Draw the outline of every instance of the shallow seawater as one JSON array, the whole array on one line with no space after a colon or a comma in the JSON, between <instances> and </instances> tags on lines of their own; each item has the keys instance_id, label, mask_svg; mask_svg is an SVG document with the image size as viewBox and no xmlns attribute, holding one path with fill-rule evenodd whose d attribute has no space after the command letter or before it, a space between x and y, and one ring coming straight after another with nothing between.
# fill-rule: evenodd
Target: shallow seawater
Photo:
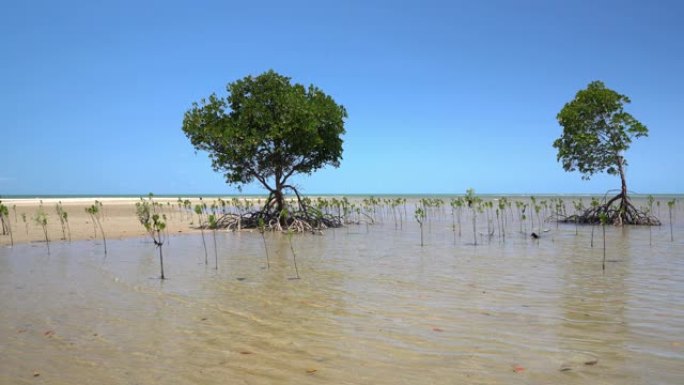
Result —
<instances>
[{"instance_id":1,"label":"shallow seawater","mask_svg":"<svg viewBox=\"0 0 684 385\"><path fill-rule=\"evenodd\" d=\"M106 259L98 242L53 243L50 256L41 242L0 249L0 383L5 384L274 384L467 384L684 384L684 233L680 222L671 241L668 225L650 229L606 227L606 270L602 272L603 240L600 227L595 227L594 246L590 247L591 227L579 227L549 223L540 240L533 240L511 225L505 238L478 235L478 245L473 245L472 227L464 220L461 236L451 230L452 218L448 213L425 224L425 246L421 247L418 225L412 220L398 228L390 218L370 226L360 225L291 237L301 279L297 280L288 236L266 233L269 267L260 233L217 233L218 271L215 267L212 233L207 233L207 265L200 235L176 236L164 248L167 280L160 281L157 249L144 238L110 241Z\"/></svg>"}]
</instances>

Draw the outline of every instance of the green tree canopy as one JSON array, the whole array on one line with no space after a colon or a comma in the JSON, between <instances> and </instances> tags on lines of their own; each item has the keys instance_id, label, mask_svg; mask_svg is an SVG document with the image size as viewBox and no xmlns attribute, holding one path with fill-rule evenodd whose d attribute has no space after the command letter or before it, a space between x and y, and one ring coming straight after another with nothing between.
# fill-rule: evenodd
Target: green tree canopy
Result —
<instances>
[{"instance_id":1,"label":"green tree canopy","mask_svg":"<svg viewBox=\"0 0 684 385\"><path fill-rule=\"evenodd\" d=\"M578 92L573 100L567 103L556 117L564 132L552 145L559 150L557 157L566 171L578 171L583 174L582 179L589 179L593 174L603 172L613 175L624 175L623 167L626 163L622 155L629 147L633 138L637 138L648 134L648 129L631 115L624 111L624 105L630 103L630 98L605 87L601 81L594 81L589 84L587 88Z\"/></svg>"},{"instance_id":2,"label":"green tree canopy","mask_svg":"<svg viewBox=\"0 0 684 385\"><path fill-rule=\"evenodd\" d=\"M347 113L344 107L313 85L306 87L300 84L292 84L289 78L270 70L256 77L248 76L227 85L228 95L224 98L213 94L195 104L185 113L182 129L196 149L208 152L214 169L224 174L227 183L241 186L256 180L271 193L264 209L269 209L274 202L278 211L283 210L283 193L286 188L298 193L294 187L287 184L287 180L294 174L309 174L327 165L338 167L342 156L342 136L345 132L344 123Z\"/></svg>"}]
</instances>

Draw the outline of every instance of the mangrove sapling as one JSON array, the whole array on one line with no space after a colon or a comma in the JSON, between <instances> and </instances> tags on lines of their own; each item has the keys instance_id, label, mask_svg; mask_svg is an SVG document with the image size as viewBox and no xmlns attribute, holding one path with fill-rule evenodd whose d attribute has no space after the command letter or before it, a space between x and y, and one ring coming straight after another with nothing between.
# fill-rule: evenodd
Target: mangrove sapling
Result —
<instances>
[{"instance_id":1,"label":"mangrove sapling","mask_svg":"<svg viewBox=\"0 0 684 385\"><path fill-rule=\"evenodd\" d=\"M26 215L26 213L22 213L21 216L22 220L24 224L26 234L28 237L29 232L28 223Z\"/></svg>"},{"instance_id":2,"label":"mangrove sapling","mask_svg":"<svg viewBox=\"0 0 684 385\"><path fill-rule=\"evenodd\" d=\"M542 218L540 213L541 213L542 206L538 205L535 205L534 207L535 213L536 213L539 226L538 232L537 233L538 237L542 235L541 234L543 231L543 222L541 218Z\"/></svg>"},{"instance_id":3,"label":"mangrove sapling","mask_svg":"<svg viewBox=\"0 0 684 385\"><path fill-rule=\"evenodd\" d=\"M99 215L104 222L105 219L105 210L103 202L96 200L95 201L95 205L97 206L98 210L98 217Z\"/></svg>"},{"instance_id":4,"label":"mangrove sapling","mask_svg":"<svg viewBox=\"0 0 684 385\"><path fill-rule=\"evenodd\" d=\"M287 233L288 240L293 257L294 267L295 267L296 277L289 279L300 279L296 259L296 254L293 246L292 239L293 230L291 228L287 228L286 235ZM280 218L286 219L288 215L288 213L287 208L284 208L281 212L280 216L282 217Z\"/></svg>"},{"instance_id":5,"label":"mangrove sapling","mask_svg":"<svg viewBox=\"0 0 684 385\"><path fill-rule=\"evenodd\" d=\"M97 204L92 205L89 207L85 208L85 210L90 216L94 223L96 223L100 230L102 236L104 248L104 253L106 257L107 253L107 248L105 232L104 233L103 227L100 221L99 215L102 206Z\"/></svg>"},{"instance_id":6,"label":"mangrove sapling","mask_svg":"<svg viewBox=\"0 0 684 385\"><path fill-rule=\"evenodd\" d=\"M651 216L653 212L653 208L654 198L652 195L648 195L647 200L648 204L648 208L647 208L649 216L650 214ZM649 226L649 246L652 246L652 226Z\"/></svg>"},{"instance_id":7,"label":"mangrove sapling","mask_svg":"<svg viewBox=\"0 0 684 385\"><path fill-rule=\"evenodd\" d=\"M498 221L499 214L499 210L501 213L500 234L502 238L504 243L505 243L506 237L506 230L505 221L506 217L505 215L507 204L508 203L506 198L505 197L501 197L498 202L497 217L497 221Z\"/></svg>"},{"instance_id":8,"label":"mangrove sapling","mask_svg":"<svg viewBox=\"0 0 684 385\"><path fill-rule=\"evenodd\" d=\"M68 213L65 211L63 211L62 214L62 218L64 222L66 225L67 231L68 241L71 242L71 238L70 227L68 219Z\"/></svg>"},{"instance_id":9,"label":"mangrove sapling","mask_svg":"<svg viewBox=\"0 0 684 385\"><path fill-rule=\"evenodd\" d=\"M162 247L165 239L163 232L166 227L165 223L158 214L153 213L154 207L147 201L141 199L141 202L136 203L136 212L139 220L146 230L152 239L155 245L159 250L160 265L161 273L161 280L165 279L163 258ZM152 199L150 196L150 202Z\"/></svg>"},{"instance_id":10,"label":"mangrove sapling","mask_svg":"<svg viewBox=\"0 0 684 385\"><path fill-rule=\"evenodd\" d=\"M47 225L48 221L47 219L47 215L42 208L42 206L39 206L39 208L34 219L35 222L42 228L44 235L47 249L48 255L50 255L49 240L47 229Z\"/></svg>"},{"instance_id":11,"label":"mangrove sapling","mask_svg":"<svg viewBox=\"0 0 684 385\"><path fill-rule=\"evenodd\" d=\"M594 248L593 247L594 233L594 229L595 227L593 221L591 224L591 230L590 247ZM594 197L592 197L591 200L591 207L596 208L597 208L600 206L600 202Z\"/></svg>"},{"instance_id":12,"label":"mangrove sapling","mask_svg":"<svg viewBox=\"0 0 684 385\"><path fill-rule=\"evenodd\" d=\"M464 198L469 208L471 208L472 214L473 231L474 239L474 245L477 245L477 231L476 222L478 207L481 202L481 198L475 196L475 192L473 188L466 189L466 194Z\"/></svg>"},{"instance_id":13,"label":"mangrove sapling","mask_svg":"<svg viewBox=\"0 0 684 385\"><path fill-rule=\"evenodd\" d=\"M398 205L396 200L392 200L392 201L390 204L391 209L394 222L394 227L396 231L399 227L397 212L397 207Z\"/></svg>"},{"instance_id":14,"label":"mangrove sapling","mask_svg":"<svg viewBox=\"0 0 684 385\"><path fill-rule=\"evenodd\" d=\"M258 228L259 232L261 235L264 246L266 258L267 265L267 269L270 269L270 263L267 245L265 237L265 229L266 231L265 223L263 218L259 218L258 221Z\"/></svg>"},{"instance_id":15,"label":"mangrove sapling","mask_svg":"<svg viewBox=\"0 0 684 385\"><path fill-rule=\"evenodd\" d=\"M520 219L521 233L526 233L527 231L526 219L527 220L526 212L528 205L527 203L523 203L522 206L521 215ZM524 224L524 229L523 227Z\"/></svg>"},{"instance_id":16,"label":"mangrove sapling","mask_svg":"<svg viewBox=\"0 0 684 385\"><path fill-rule=\"evenodd\" d=\"M649 230L649 246L652 246L652 226L648 226ZM651 211L649 207L640 207L640 210L647 214L651 214Z\"/></svg>"},{"instance_id":17,"label":"mangrove sapling","mask_svg":"<svg viewBox=\"0 0 684 385\"><path fill-rule=\"evenodd\" d=\"M290 279L300 279L300 276L298 272L298 268L296 258L296 254L293 245L292 241L292 237L293 231L289 229L288 228L287 234L290 247L293 256L293 260L296 274L296 277Z\"/></svg>"},{"instance_id":18,"label":"mangrove sapling","mask_svg":"<svg viewBox=\"0 0 684 385\"><path fill-rule=\"evenodd\" d=\"M180 216L180 219L182 222L183 218L183 200L179 197L178 197L176 202L177 210Z\"/></svg>"},{"instance_id":19,"label":"mangrove sapling","mask_svg":"<svg viewBox=\"0 0 684 385\"><path fill-rule=\"evenodd\" d=\"M495 212L496 216L497 228L500 241L502 238L502 227L500 222L503 220L500 218L501 214L499 208L496 208Z\"/></svg>"},{"instance_id":20,"label":"mangrove sapling","mask_svg":"<svg viewBox=\"0 0 684 385\"><path fill-rule=\"evenodd\" d=\"M9 220L7 219L8 220L5 219L6 215L4 214L6 210L8 212L7 206L3 205L1 200L0 202L0 224L2 228L2 235L7 235L8 231L9 224Z\"/></svg>"},{"instance_id":21,"label":"mangrove sapling","mask_svg":"<svg viewBox=\"0 0 684 385\"><path fill-rule=\"evenodd\" d=\"M491 209L492 209L493 205L491 201L485 201L487 202L483 202L483 204L485 212L485 217L487 224L487 233L490 241L494 231L492 225Z\"/></svg>"},{"instance_id":22,"label":"mangrove sapling","mask_svg":"<svg viewBox=\"0 0 684 385\"><path fill-rule=\"evenodd\" d=\"M575 216L574 221L575 223L576 235L578 235L578 230L579 214L583 212L584 211L584 207L582 199L581 198L577 201L572 201L575 211Z\"/></svg>"},{"instance_id":23,"label":"mangrove sapling","mask_svg":"<svg viewBox=\"0 0 684 385\"><path fill-rule=\"evenodd\" d=\"M3 230L3 234L9 234L10 238L10 243L13 248L13 235L10 221L9 216L9 210L7 206L3 205L0 200L0 221L2 221Z\"/></svg>"},{"instance_id":24,"label":"mangrove sapling","mask_svg":"<svg viewBox=\"0 0 684 385\"><path fill-rule=\"evenodd\" d=\"M461 237L462 233L461 219L463 204L464 206L464 199L461 197L457 197L459 198L452 199L450 203L452 207L452 210L455 209L458 228L458 234L459 238Z\"/></svg>"},{"instance_id":25,"label":"mangrove sapling","mask_svg":"<svg viewBox=\"0 0 684 385\"><path fill-rule=\"evenodd\" d=\"M56 205L56 211L58 218L60 221L61 228L62 232L62 240L66 240L67 239L66 234L66 227L63 214L64 211L60 200Z\"/></svg>"},{"instance_id":26,"label":"mangrove sapling","mask_svg":"<svg viewBox=\"0 0 684 385\"><path fill-rule=\"evenodd\" d=\"M456 200L452 198L450 202L451 209L452 225L453 240L454 246L456 243L456 230L455 211L455 202Z\"/></svg>"},{"instance_id":27,"label":"mangrove sapling","mask_svg":"<svg viewBox=\"0 0 684 385\"><path fill-rule=\"evenodd\" d=\"M674 240L673 233L673 213L675 205L675 199L671 199L673 200L667 202L669 213L669 219L671 234L671 242L675 241Z\"/></svg>"},{"instance_id":28,"label":"mangrove sapling","mask_svg":"<svg viewBox=\"0 0 684 385\"><path fill-rule=\"evenodd\" d=\"M563 214L563 203L562 199L559 198L559 199L555 201L555 213L556 227L557 231L559 229L559 225L560 219Z\"/></svg>"},{"instance_id":29,"label":"mangrove sapling","mask_svg":"<svg viewBox=\"0 0 684 385\"><path fill-rule=\"evenodd\" d=\"M602 227L603 237L603 255L602 266L602 270L605 271L606 253L606 235L605 228L606 224L608 221L608 215L605 213L601 213L600 216L600 223Z\"/></svg>"},{"instance_id":30,"label":"mangrove sapling","mask_svg":"<svg viewBox=\"0 0 684 385\"><path fill-rule=\"evenodd\" d=\"M202 210L202 206L198 204L194 206L194 210L198 217L199 223L199 227L201 231L201 235L203 243L205 255L205 265L209 264L208 263L208 256L206 244L203 230L204 228Z\"/></svg>"},{"instance_id":31,"label":"mangrove sapling","mask_svg":"<svg viewBox=\"0 0 684 385\"><path fill-rule=\"evenodd\" d=\"M523 219L524 214L524 210L525 204L521 201L515 201L515 205L517 210L519 223L519 231L520 233L524 233L523 229L523 225L524 217Z\"/></svg>"},{"instance_id":32,"label":"mangrove sapling","mask_svg":"<svg viewBox=\"0 0 684 385\"><path fill-rule=\"evenodd\" d=\"M419 225L420 229L420 242L421 248L424 244L423 237L423 224L426 216L425 211L424 209L420 207L416 207L415 211L414 216Z\"/></svg>"},{"instance_id":33,"label":"mangrove sapling","mask_svg":"<svg viewBox=\"0 0 684 385\"><path fill-rule=\"evenodd\" d=\"M165 229L166 237L166 241L170 246L171 240L171 238L169 234L169 230L167 226L165 226L164 231ZM166 214L162 214L162 219L166 224L168 221Z\"/></svg>"},{"instance_id":34,"label":"mangrove sapling","mask_svg":"<svg viewBox=\"0 0 684 385\"><path fill-rule=\"evenodd\" d=\"M214 246L215 256L215 269L218 270L218 260L217 245L216 238L217 222L215 214L210 214L208 217L208 225L212 232Z\"/></svg>"}]
</instances>

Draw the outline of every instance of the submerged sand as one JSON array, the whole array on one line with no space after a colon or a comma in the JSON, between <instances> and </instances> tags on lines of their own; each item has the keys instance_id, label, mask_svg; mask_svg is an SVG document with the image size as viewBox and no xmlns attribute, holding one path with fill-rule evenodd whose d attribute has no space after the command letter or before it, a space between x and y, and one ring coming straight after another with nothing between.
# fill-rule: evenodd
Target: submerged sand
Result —
<instances>
[{"instance_id":1,"label":"submerged sand","mask_svg":"<svg viewBox=\"0 0 684 385\"><path fill-rule=\"evenodd\" d=\"M492 222L481 213L474 230L469 210L454 219L448 211L431 211L422 233L412 216L414 200L402 217L380 209L373 225L351 225L317 234L304 233L293 237L280 233L236 232L192 233L196 215L178 207L173 199L158 199L168 219L170 235L163 247L166 279L160 280L159 250L149 239L131 237L144 234L135 216L135 199L103 199L103 226L108 235L108 254L104 255L100 238L93 240L92 222L84 210L95 200L61 200L69 215L73 241L52 242L50 254L40 241L42 230L30 221L26 235L21 215L34 216L40 201L6 201L17 242L31 242L0 247L0 384L264 384L570 384L683 384L684 357L684 263L680 255L684 245L684 212L675 211L672 234L669 227L605 227L606 269L602 270L604 232L598 227L547 222L537 240L528 235L539 223L519 222L514 212L506 212L505 234L488 235ZM48 213L50 238L62 237L54 201L45 199L42 208ZM670 212L661 204L661 219Z\"/></svg>"},{"instance_id":2,"label":"submerged sand","mask_svg":"<svg viewBox=\"0 0 684 385\"><path fill-rule=\"evenodd\" d=\"M332 229L319 234L304 233L293 237L280 233L236 232L205 233L207 249L200 234L185 235L191 219L177 210L166 210L173 232L163 247L166 280L160 280L158 250L146 237L108 241L109 252L105 257L100 240L55 242L49 255L42 242L0 247L0 384L163 384L167 385L270 384L566 384L684 384L684 301L683 222L675 223L673 241L668 227L606 227L606 270L602 270L603 232L591 227L548 223L540 238L532 239L509 214L505 239L487 236L487 223L482 216L477 220L478 246L473 245L471 218L464 212L462 234L452 228L451 215L435 213L424 229L424 247L420 247L420 229L415 221L394 222L394 215L379 215L375 224ZM134 202L105 202L104 229L122 228L123 237L140 231L134 217ZM73 225L92 237L87 217L76 218L87 202L67 208L74 212ZM50 227L52 237L62 232L58 227Z\"/></svg>"}]
</instances>

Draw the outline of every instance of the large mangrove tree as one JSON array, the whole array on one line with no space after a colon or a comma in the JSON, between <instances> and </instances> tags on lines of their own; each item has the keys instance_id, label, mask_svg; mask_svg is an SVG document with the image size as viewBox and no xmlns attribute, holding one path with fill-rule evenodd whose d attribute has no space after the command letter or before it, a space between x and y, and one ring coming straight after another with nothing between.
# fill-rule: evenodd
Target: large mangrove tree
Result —
<instances>
[{"instance_id":1,"label":"large mangrove tree","mask_svg":"<svg viewBox=\"0 0 684 385\"><path fill-rule=\"evenodd\" d=\"M616 225L629 224L660 225L659 220L648 213L638 210L629 200L625 169L627 163L624 154L629 148L633 139L649 135L647 127L624 110L624 105L630 103L630 98L608 88L600 81L594 81L589 84L587 88L579 91L573 100L567 103L557 115L557 119L563 130L562 135L552 144L558 151L557 157L566 171L578 171L582 173L582 178L587 180L597 173L605 172L611 175L619 175L621 182L619 193L609 198L602 204L588 209L568 220L584 223L599 223L602 217L607 218Z\"/></svg>"},{"instance_id":2,"label":"large mangrove tree","mask_svg":"<svg viewBox=\"0 0 684 385\"><path fill-rule=\"evenodd\" d=\"M295 186L289 183L291 177L297 174L309 174L325 166L339 167L342 156L342 136L345 132L344 121L347 116L346 109L314 85L293 84L289 78L270 70L256 77L248 76L227 85L227 96L221 97L213 94L195 104L185 113L182 129L196 149L208 152L214 170L223 173L227 183L240 186L256 181L268 191L269 197L259 212L240 219L244 225L257 225L259 218L277 226L287 225L289 221L298 217L305 221L321 221L326 219L311 213L302 200ZM294 209L286 208L285 191L294 192L298 203Z\"/></svg>"}]
</instances>

